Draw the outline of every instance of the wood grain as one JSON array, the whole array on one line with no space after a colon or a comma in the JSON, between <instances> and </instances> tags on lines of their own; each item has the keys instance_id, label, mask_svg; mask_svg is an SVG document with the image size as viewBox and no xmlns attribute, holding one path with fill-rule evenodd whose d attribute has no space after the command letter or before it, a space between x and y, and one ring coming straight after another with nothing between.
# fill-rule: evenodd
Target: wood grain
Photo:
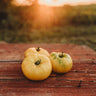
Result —
<instances>
[{"instance_id":1,"label":"wood grain","mask_svg":"<svg viewBox=\"0 0 96 96\"><path fill-rule=\"evenodd\" d=\"M22 60L24 58L24 54L25 50L26 50L31 47L39 47L37 46L47 49L50 53L54 51L61 52L62 52L62 51L71 55L73 59L78 59L76 60L83 59L96 59L96 53L94 53L94 51L88 47L84 46L80 46L67 44L63 45L65 44L48 44L50 45L44 44L32 44L34 45L30 44L27 45L23 44L5 44L7 45L3 44L5 45L0 45L0 60Z\"/></svg>"},{"instance_id":2,"label":"wood grain","mask_svg":"<svg viewBox=\"0 0 96 96\"><path fill-rule=\"evenodd\" d=\"M95 52L91 49L89 47L83 46L74 45L66 44L44 44L38 45L40 44L27 44L29 45L21 44L4 44L0 45L0 96L60 96L58 95L63 96L96 96L96 52ZM32 81L27 79L23 74L21 68L21 61L22 61L24 57L23 56L25 50L30 47L39 47L37 46L47 49L50 53L53 51L63 51L70 54L72 57L74 62L73 67L71 71L65 74L57 74L53 72L52 73L48 79L41 81ZM17 59L17 63L16 61Z\"/></svg>"},{"instance_id":3,"label":"wood grain","mask_svg":"<svg viewBox=\"0 0 96 96\"><path fill-rule=\"evenodd\" d=\"M0 90L0 95L3 96L96 96L96 89L90 88L85 88L87 89L83 88L4 88Z\"/></svg>"},{"instance_id":4,"label":"wood grain","mask_svg":"<svg viewBox=\"0 0 96 96\"><path fill-rule=\"evenodd\" d=\"M74 76L76 81L76 79L79 80L83 79L81 80L86 79L86 81L89 77L91 79L89 80L95 79L96 73L96 64L85 64L87 63L83 64L81 63L77 63L75 64L74 62L72 70L68 73L64 74L57 74L52 72L52 75L50 76L54 76L53 77L57 75L57 76L61 77L65 78L63 79L69 78L73 80ZM24 77L21 70L21 63L2 63L1 61L0 66L0 70L1 68L0 73L0 79L24 79Z\"/></svg>"}]
</instances>

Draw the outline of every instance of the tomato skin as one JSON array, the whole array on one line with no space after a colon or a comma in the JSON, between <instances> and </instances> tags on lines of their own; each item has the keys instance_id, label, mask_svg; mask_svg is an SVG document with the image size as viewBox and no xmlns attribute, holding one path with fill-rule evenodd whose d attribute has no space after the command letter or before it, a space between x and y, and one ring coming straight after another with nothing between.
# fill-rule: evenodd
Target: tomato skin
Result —
<instances>
[{"instance_id":1,"label":"tomato skin","mask_svg":"<svg viewBox=\"0 0 96 96\"><path fill-rule=\"evenodd\" d=\"M22 70L22 71L25 76L26 77L31 80L36 80L34 81L43 80L47 78L49 78L47 77L51 74L52 70L52 65L49 58L47 56L38 54L34 54L34 55L29 56L24 59L21 66ZM36 63L39 59L40 60L40 64L36 65Z\"/></svg>"},{"instance_id":2,"label":"tomato skin","mask_svg":"<svg viewBox=\"0 0 96 96\"><path fill-rule=\"evenodd\" d=\"M26 50L24 54L24 58L25 57L35 54L39 54L44 55L49 57L49 55L48 51L42 48L41 49L40 47L38 52L37 50L38 48L30 48Z\"/></svg>"},{"instance_id":3,"label":"tomato skin","mask_svg":"<svg viewBox=\"0 0 96 96\"><path fill-rule=\"evenodd\" d=\"M62 57L62 58L58 56L63 53L58 52L53 52L50 54L50 58L52 65L52 69L54 72L61 73L65 73L71 70L72 66L73 66L73 62L71 56L68 54L64 53L63 52L64 57Z\"/></svg>"}]
</instances>

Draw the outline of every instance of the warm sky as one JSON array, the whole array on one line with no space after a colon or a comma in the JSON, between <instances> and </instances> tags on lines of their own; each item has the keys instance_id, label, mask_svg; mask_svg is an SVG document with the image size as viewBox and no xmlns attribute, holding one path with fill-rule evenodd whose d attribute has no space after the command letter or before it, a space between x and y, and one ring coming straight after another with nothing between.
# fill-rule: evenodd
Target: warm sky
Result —
<instances>
[{"instance_id":1,"label":"warm sky","mask_svg":"<svg viewBox=\"0 0 96 96\"><path fill-rule=\"evenodd\" d=\"M59 5L70 4L74 5L79 4L85 4L96 3L96 0L40 0L41 5L42 4L53 5L57 5L58 6Z\"/></svg>"},{"instance_id":2,"label":"warm sky","mask_svg":"<svg viewBox=\"0 0 96 96\"><path fill-rule=\"evenodd\" d=\"M42 4L52 6L60 6L66 4L76 5L79 4L91 4L92 2L92 4L96 3L96 0L39 0L39 3ZM14 0L17 1L18 5L31 5L31 2L30 4L28 0Z\"/></svg>"}]
</instances>

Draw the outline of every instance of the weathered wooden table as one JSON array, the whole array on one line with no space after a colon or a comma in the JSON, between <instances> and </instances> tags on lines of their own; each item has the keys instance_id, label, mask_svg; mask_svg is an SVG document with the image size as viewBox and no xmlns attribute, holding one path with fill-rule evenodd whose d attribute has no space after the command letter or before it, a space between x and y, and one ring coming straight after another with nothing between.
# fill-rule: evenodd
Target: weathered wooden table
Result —
<instances>
[{"instance_id":1,"label":"weathered wooden table","mask_svg":"<svg viewBox=\"0 0 96 96\"><path fill-rule=\"evenodd\" d=\"M15 44L6 44L4 45L0 45L0 96L96 96L96 52L95 52L91 49L88 47L84 46L80 46L67 44L63 45L57 44L44 44L38 45L40 44L35 45L27 44L29 45L23 44L19 44L21 45ZM38 47L38 46L42 47L46 49L50 52L55 51L63 51L70 54L72 56L74 63L74 65L71 71L65 74L57 74L52 72L51 76L47 79L43 81L36 82L32 81L29 80L24 77L21 70L21 62L24 57L23 58L24 52L25 50L30 47Z\"/></svg>"}]
</instances>

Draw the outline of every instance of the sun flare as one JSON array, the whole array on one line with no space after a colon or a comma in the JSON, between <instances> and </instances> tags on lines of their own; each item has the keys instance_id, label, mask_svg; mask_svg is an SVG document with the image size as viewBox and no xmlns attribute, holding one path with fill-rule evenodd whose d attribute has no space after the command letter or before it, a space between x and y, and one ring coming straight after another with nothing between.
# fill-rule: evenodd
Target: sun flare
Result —
<instances>
[{"instance_id":1,"label":"sun flare","mask_svg":"<svg viewBox=\"0 0 96 96\"><path fill-rule=\"evenodd\" d=\"M96 3L96 0L39 0L39 3L44 5L53 6L61 6L65 4L75 5L80 4L85 4Z\"/></svg>"},{"instance_id":2,"label":"sun flare","mask_svg":"<svg viewBox=\"0 0 96 96\"><path fill-rule=\"evenodd\" d=\"M33 0L28 1L30 0L13 0L13 2L12 3L18 6L22 6L29 5L29 6L33 4L32 3L31 1Z\"/></svg>"},{"instance_id":3,"label":"sun flare","mask_svg":"<svg viewBox=\"0 0 96 96\"><path fill-rule=\"evenodd\" d=\"M61 6L65 4L75 5L80 4L87 4L96 3L96 0L38 0L38 3L42 5L53 6ZM32 1L35 1L33 0L14 0L15 4L18 5L32 5Z\"/></svg>"},{"instance_id":4,"label":"sun flare","mask_svg":"<svg viewBox=\"0 0 96 96\"><path fill-rule=\"evenodd\" d=\"M39 0L39 3L44 5L53 6L59 6L64 5L64 4L63 0ZM63 2L63 3L62 4L62 2Z\"/></svg>"}]
</instances>

